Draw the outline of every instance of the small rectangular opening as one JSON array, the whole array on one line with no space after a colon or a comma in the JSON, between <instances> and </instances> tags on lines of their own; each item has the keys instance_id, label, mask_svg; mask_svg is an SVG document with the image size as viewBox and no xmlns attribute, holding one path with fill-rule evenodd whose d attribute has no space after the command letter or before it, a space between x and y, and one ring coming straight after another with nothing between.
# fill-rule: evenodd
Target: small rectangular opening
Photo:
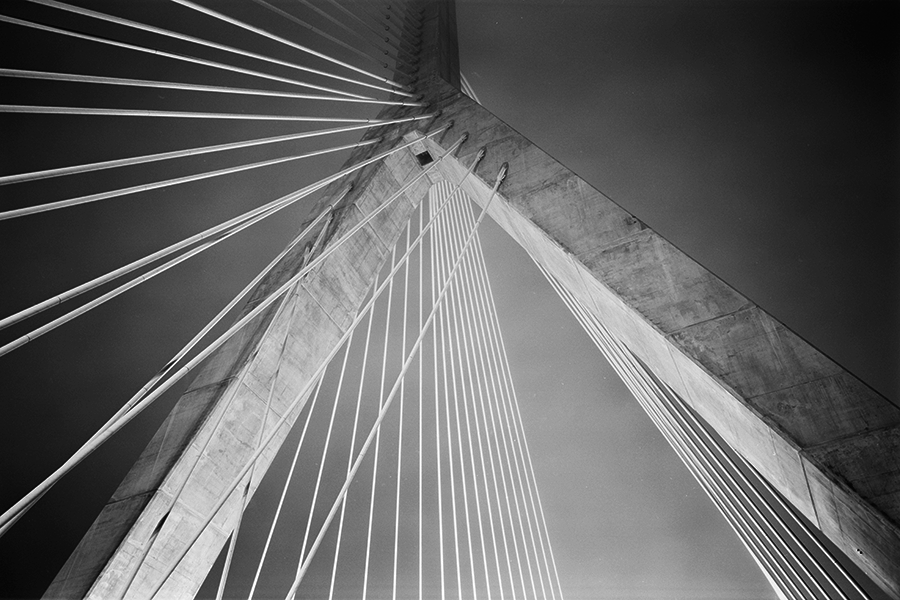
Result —
<instances>
[{"instance_id":1,"label":"small rectangular opening","mask_svg":"<svg viewBox=\"0 0 900 600\"><path fill-rule=\"evenodd\" d=\"M415 155L421 167L423 167L433 162L433 158L428 151L424 151Z\"/></svg>"}]
</instances>

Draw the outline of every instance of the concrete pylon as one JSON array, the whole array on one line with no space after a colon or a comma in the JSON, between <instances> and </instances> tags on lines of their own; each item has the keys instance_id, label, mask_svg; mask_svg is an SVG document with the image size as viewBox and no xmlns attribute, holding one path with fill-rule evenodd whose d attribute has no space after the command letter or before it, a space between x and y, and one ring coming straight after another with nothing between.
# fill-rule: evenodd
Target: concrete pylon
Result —
<instances>
[{"instance_id":1,"label":"concrete pylon","mask_svg":"<svg viewBox=\"0 0 900 600\"><path fill-rule=\"evenodd\" d=\"M894 598L900 598L900 409L811 345L471 99L458 92L449 46L436 45L423 61L433 61L430 102L441 111L437 124L449 119L471 135L459 151L459 161L443 161L441 171L450 182L462 182L463 166L481 146L488 152L473 176L464 181L461 189L482 205L489 198L491 179L502 162L508 162L510 175L489 209L491 216L664 382L820 530ZM424 35L447 40L455 30L452 11L434 6Z\"/></svg>"},{"instance_id":2,"label":"concrete pylon","mask_svg":"<svg viewBox=\"0 0 900 600\"><path fill-rule=\"evenodd\" d=\"M223 346L206 362L44 595L50 598L90 597L99 599L148 597L172 565L178 566L158 594L165 598L194 597L234 527L245 491L251 497L307 399L296 405L254 467L252 481L237 487L192 548L189 543L226 489L250 459L262 435L267 435L305 387L347 330L407 220L432 184L425 176L301 280L285 297L262 313ZM350 201L340 205L329 228L323 250L396 192L422 169L410 149L401 150L360 176ZM294 249L253 294L243 315L302 268L310 243ZM177 559L187 548L191 549L181 561ZM385 145L404 141L400 137Z\"/></svg>"},{"instance_id":3,"label":"concrete pylon","mask_svg":"<svg viewBox=\"0 0 900 600\"><path fill-rule=\"evenodd\" d=\"M449 138L468 132L457 161L450 157L438 166L442 178L458 183L476 150L486 146L487 157L462 187L476 201L485 201L500 163L509 162L510 174L490 214L618 338L816 526L893 597L900 599L900 410L634 217L460 92L453 0L410 3L423 21L416 89L439 115L429 129L454 121ZM185 535L196 529L205 508L214 505L223 486L244 464L262 421L278 343L288 335L290 372L277 382L275 412L299 391L352 318L402 226L429 185L423 181L396 210L386 214L302 283L282 306L268 311L211 359L175 408L47 592L47 597L114 597L146 595L183 547ZM391 194L420 166L408 149L381 164L363 170L354 178L354 189L341 204L327 234L325 247ZM164 597L190 596L201 583L232 528L238 499L237 491L162 589ZM298 270L303 250L297 250L261 285L250 305ZM386 138L373 148L356 152L349 164L397 143L414 125L367 133ZM447 142L422 139L420 149L439 155ZM399 117L415 109L392 108L382 111L381 118ZM189 469L207 438L212 440L195 469ZM258 468L249 488L251 494L265 468ZM274 443L262 462L272 461Z\"/></svg>"},{"instance_id":4,"label":"concrete pylon","mask_svg":"<svg viewBox=\"0 0 900 600\"><path fill-rule=\"evenodd\" d=\"M158 588L159 598L189 598L195 595L234 528L244 493L251 498L307 399L298 403L252 469L252 479L233 490L207 529L191 544L206 517L227 492L227 488L250 460L261 437L267 436L349 327L414 208L425 197L432 182L427 177L405 190L401 196L304 278L285 297L262 312L215 352L205 363L44 594L45 598L145 598ZM308 241L291 250L259 285L238 318L242 317L301 269L306 262L323 252L368 214L387 201L424 168L414 155L425 150L420 141L327 187L320 203L310 213L315 216L339 197L349 182L352 188L335 206L332 219L309 234ZM363 139L381 138L377 143L356 149L346 161L346 167L421 137L420 130L435 129L431 120L368 129ZM381 112L378 118L390 119L427 113L431 108L392 107ZM405 45L410 51L419 43L411 32ZM159 588L162 578L173 568L172 576ZM413 73L398 74L407 80ZM319 236L323 243L312 247Z\"/></svg>"}]
</instances>

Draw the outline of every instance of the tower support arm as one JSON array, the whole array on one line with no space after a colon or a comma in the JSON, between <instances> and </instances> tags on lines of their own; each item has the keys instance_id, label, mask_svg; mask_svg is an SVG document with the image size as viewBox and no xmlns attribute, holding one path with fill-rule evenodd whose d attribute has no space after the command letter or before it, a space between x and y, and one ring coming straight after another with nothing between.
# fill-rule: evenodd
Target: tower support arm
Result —
<instances>
[{"instance_id":1,"label":"tower support arm","mask_svg":"<svg viewBox=\"0 0 900 600\"><path fill-rule=\"evenodd\" d=\"M700 415L769 482L893 597L900 598L900 409L785 326L471 99L446 83L432 101L443 119L452 119L471 135L461 149L459 162L445 161L440 168L451 183L460 180L462 166L478 148L486 147L487 155L475 174L462 187L475 200L487 198L489 178L504 160L509 162L511 177L489 211L494 219Z\"/></svg>"}]
</instances>

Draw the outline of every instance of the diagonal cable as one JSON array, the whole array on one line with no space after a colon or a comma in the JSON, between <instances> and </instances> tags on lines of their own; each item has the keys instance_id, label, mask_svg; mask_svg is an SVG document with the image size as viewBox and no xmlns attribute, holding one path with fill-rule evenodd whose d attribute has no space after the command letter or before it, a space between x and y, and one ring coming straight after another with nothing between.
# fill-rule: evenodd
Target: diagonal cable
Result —
<instances>
[{"instance_id":1,"label":"diagonal cable","mask_svg":"<svg viewBox=\"0 0 900 600\"><path fill-rule=\"evenodd\" d=\"M113 23L200 45L251 58L325 77L392 93L391 89L373 85L357 80L340 76L294 63L268 57L257 53L239 49L207 40L134 21L52 0L28 0L33 3L43 5ZM257 28L247 25L216 12L182 0L172 0L193 9L263 35L272 39L276 39L299 49L303 49L312 54L389 84L393 84L390 80L380 77L299 45L284 40Z\"/></svg>"},{"instance_id":2,"label":"diagonal cable","mask_svg":"<svg viewBox=\"0 0 900 600\"><path fill-rule=\"evenodd\" d=\"M369 99L368 97L328 87L270 74L254 70L182 54L174 53L152 48L55 27L4 15L0 15L0 22L4 22L38 30L95 42L180 61L265 79L354 98Z\"/></svg>"},{"instance_id":3,"label":"diagonal cable","mask_svg":"<svg viewBox=\"0 0 900 600\"><path fill-rule=\"evenodd\" d=\"M294 283L320 264L347 240L385 209L409 187L440 163L436 161L397 191L390 199L370 213L333 244L329 246L314 260L265 298L196 356L192 359L145 397L117 422L99 434L77 452L52 474L27 495L0 516L0 536L8 529L10 520L17 519L30 507L36 498L41 496L64 475L143 410L238 331L284 294ZM414 144L418 140L413 140L372 157L328 177L297 193L311 193L367 165L380 160L386 156ZM447 152L452 152L467 138L464 134ZM450 125L446 125L426 135L433 136L446 130Z\"/></svg>"},{"instance_id":4,"label":"diagonal cable","mask_svg":"<svg viewBox=\"0 0 900 600\"><path fill-rule=\"evenodd\" d=\"M54 177L133 165L244 148L334 134L338 134L377 127L408 122L430 118L429 114L399 119L384 120L374 125L370 123L333 128L220 144L104 161L4 176L0 177L0 185L25 182Z\"/></svg>"},{"instance_id":5,"label":"diagonal cable","mask_svg":"<svg viewBox=\"0 0 900 600\"><path fill-rule=\"evenodd\" d=\"M361 81L310 68L303 67L303 70L323 76L391 93L408 96L413 95L406 91L408 87L384 77L374 74L287 39L228 16L216 11L202 6L188 0L171 0L178 4L241 28L282 44L367 76L392 86L392 88L386 88Z\"/></svg>"},{"instance_id":6,"label":"diagonal cable","mask_svg":"<svg viewBox=\"0 0 900 600\"><path fill-rule=\"evenodd\" d=\"M398 56L392 56L389 51L378 45L368 37L364 36L359 32L347 26L344 22L318 7L312 4L307 0L296 0L340 28L368 44L372 47L382 52L383 54L400 62L404 62L408 66L412 66L414 63L407 63ZM381 42L380 36L378 41Z\"/></svg>"},{"instance_id":7,"label":"diagonal cable","mask_svg":"<svg viewBox=\"0 0 900 600\"><path fill-rule=\"evenodd\" d=\"M300 573L294 582L286 597L290 598L295 594L300 582L308 569L315 552L324 537L329 525L344 497L376 434L390 407L402 380L434 319L437 310L446 295L447 290L458 268L462 258L461 254L452 267L437 299L417 339L406 358L396 381L370 432L357 457L351 474L345 481L314 543L313 548L305 560ZM490 197L475 226L476 230L486 214L488 208L496 193L506 176L508 168L505 163L501 168L496 180ZM414 246L407 249L400 261L388 277L392 277L412 252ZM462 252L464 253L471 244L475 228L468 238ZM421 232L413 244L417 246L425 232Z\"/></svg>"},{"instance_id":8,"label":"diagonal cable","mask_svg":"<svg viewBox=\"0 0 900 600\"><path fill-rule=\"evenodd\" d=\"M287 98L291 99L379 105L420 107L425 105L421 102L402 100L383 100L342 96L330 96L226 86L220 86L163 81L51 72L31 70L0 68L0 76L17 78L124 86L153 88L253 96Z\"/></svg>"},{"instance_id":9,"label":"diagonal cable","mask_svg":"<svg viewBox=\"0 0 900 600\"><path fill-rule=\"evenodd\" d=\"M423 231L388 275L388 279L376 288L372 296L349 325L347 330L337 341L303 388L286 408L284 414L274 426L272 431L235 477L209 512L197 531L189 537L188 544L182 549L162 575L147 597L154 598L199 537L212 521L254 462L270 443L278 430L311 389L313 381L319 378L333 358L378 299L386 287L389 279L393 277L424 236ZM340 493L337 501L330 511L322 528L305 560L303 572L294 582L298 584L323 538L325 530L333 518L349 484L345 481L345 486ZM252 315L256 310L263 309L283 294L286 287L292 285L329 252L335 246L331 246L305 269L290 279L246 316ZM371 444L375 430L383 418L393 397L389 397L384 409L379 415L379 419L366 441L357 460L354 464L353 474L358 470L361 459ZM377 213L377 208L353 228L357 230L369 221L371 216ZM467 138L463 136L447 153L454 151ZM288 594L288 598L292 597L296 592L296 584ZM242 325L242 319L232 328ZM497 188L503 180L498 177ZM350 236L348 232L341 240ZM418 141L414 139L409 145Z\"/></svg>"},{"instance_id":10,"label":"diagonal cable","mask_svg":"<svg viewBox=\"0 0 900 600\"><path fill-rule=\"evenodd\" d=\"M310 31L356 54L361 57L374 63L384 68L389 68L388 64L380 61L372 56L316 27L264 0L251 0L257 4Z\"/></svg>"},{"instance_id":11,"label":"diagonal cable","mask_svg":"<svg viewBox=\"0 0 900 600\"><path fill-rule=\"evenodd\" d=\"M13 325L39 313L101 286L129 273L133 272L154 262L204 240L222 234L243 223L254 219L258 222L260 215L264 218L289 206L309 195L309 192L303 195L291 194L265 204L175 243L144 257L77 286L0 320L0 329ZM0 356L5 352L0 349Z\"/></svg>"}]
</instances>

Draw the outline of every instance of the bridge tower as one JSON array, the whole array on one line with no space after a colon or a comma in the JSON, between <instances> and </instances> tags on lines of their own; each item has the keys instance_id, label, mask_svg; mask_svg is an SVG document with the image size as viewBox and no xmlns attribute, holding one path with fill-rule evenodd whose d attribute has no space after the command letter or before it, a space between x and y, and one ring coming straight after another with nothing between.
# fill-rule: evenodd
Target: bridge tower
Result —
<instances>
[{"instance_id":1,"label":"bridge tower","mask_svg":"<svg viewBox=\"0 0 900 600\"><path fill-rule=\"evenodd\" d=\"M242 314L247 314L395 194L402 196L310 272L279 301L268 306L208 359L49 588L46 597L140 598L157 589L165 597L188 597L197 591L237 522L244 495L251 496L305 402L291 403L294 396L308 397L318 368L347 331L407 221L435 182L451 182L488 210L491 217L536 260L590 322L601 323L605 333L651 375L656 385L699 416L768 483L894 597L900 598L900 410L738 292L461 92L453 0L411 0L400 23L401 47L411 65L397 73L408 81L425 106L389 106L376 117L388 121L429 114L427 119L371 128L346 164L353 165L401 146L400 150L358 171L349 182L332 183L304 225L315 223L309 242L292 249L259 285ZM279 352L287 355L281 386L270 391ZM274 436L259 459L253 457L254 441L261 433ZM228 484L251 462L256 463L245 484L230 490ZM402 183L437 160L437 168L408 189ZM494 175L508 162L510 176L494 194ZM487 153L470 178L465 172L481 148ZM446 149L464 132L469 136L450 154ZM212 524L206 528L202 516L215 509ZM313 222L331 204L330 218Z\"/></svg>"}]
</instances>

